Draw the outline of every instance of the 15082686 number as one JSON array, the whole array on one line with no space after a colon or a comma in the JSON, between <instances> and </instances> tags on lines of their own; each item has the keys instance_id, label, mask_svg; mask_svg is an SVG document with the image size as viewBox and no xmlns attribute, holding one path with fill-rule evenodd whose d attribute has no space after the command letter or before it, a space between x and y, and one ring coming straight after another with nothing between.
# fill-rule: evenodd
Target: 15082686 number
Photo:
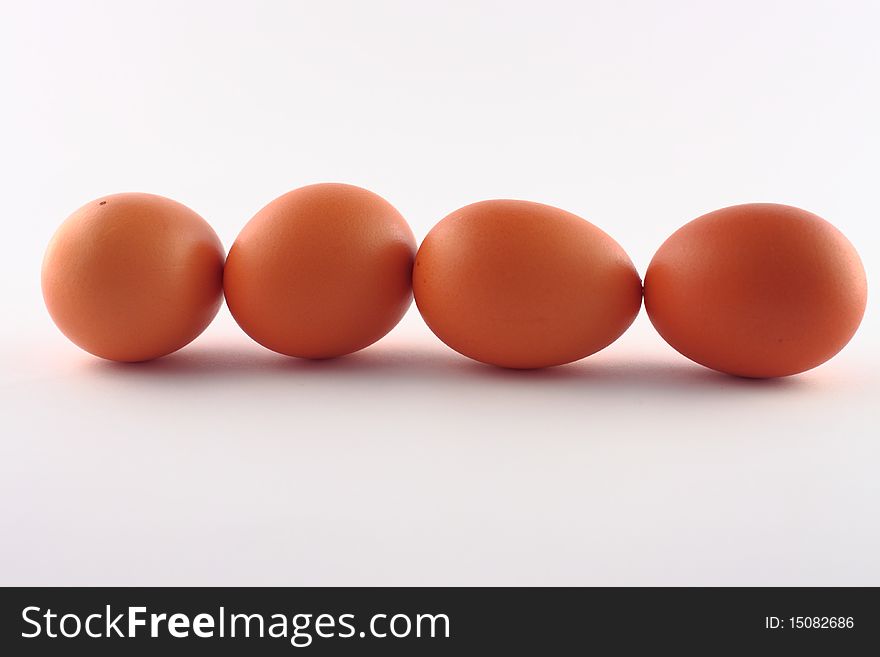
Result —
<instances>
[{"instance_id":1,"label":"15082686 number","mask_svg":"<svg viewBox=\"0 0 880 657\"><path fill-rule=\"evenodd\" d=\"M790 617L790 627L794 629L850 629L854 627L854 621L853 617Z\"/></svg>"}]
</instances>

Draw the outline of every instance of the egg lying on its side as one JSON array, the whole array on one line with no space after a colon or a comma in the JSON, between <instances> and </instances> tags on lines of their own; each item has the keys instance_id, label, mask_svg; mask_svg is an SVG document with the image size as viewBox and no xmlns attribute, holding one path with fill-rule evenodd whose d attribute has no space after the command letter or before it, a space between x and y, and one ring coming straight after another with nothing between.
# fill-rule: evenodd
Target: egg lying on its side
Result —
<instances>
[{"instance_id":1,"label":"egg lying on its side","mask_svg":"<svg viewBox=\"0 0 880 657\"><path fill-rule=\"evenodd\" d=\"M627 329L640 309L642 294L641 280L624 250L602 230L569 212L542 204L516 200L491 200L471 204L448 215L430 231L417 253L413 276L414 295L419 310L431 330L452 349L475 360L504 367L526 369L559 365L579 360L609 345Z\"/></svg>"},{"instance_id":2,"label":"egg lying on its side","mask_svg":"<svg viewBox=\"0 0 880 657\"><path fill-rule=\"evenodd\" d=\"M325 359L348 354L367 347L387 334L403 316L412 302L411 277L416 240L403 217L389 202L368 190L347 184L324 183L298 188L270 202L245 225L229 251L224 274L224 288L229 309L239 325L255 341L269 349L285 355L313 359Z\"/></svg>"},{"instance_id":3,"label":"egg lying on its side","mask_svg":"<svg viewBox=\"0 0 880 657\"><path fill-rule=\"evenodd\" d=\"M121 193L100 198L85 205L72 214L57 230L45 254L42 270L42 289L47 308L56 325L71 341L92 354L115 361L144 361L164 356L188 344L210 324L221 304L224 255L222 244L209 224L191 209L171 199L145 193Z\"/></svg>"},{"instance_id":4,"label":"egg lying on its side","mask_svg":"<svg viewBox=\"0 0 880 657\"><path fill-rule=\"evenodd\" d=\"M866 276L857 252L843 234L826 221L810 212L786 205L757 203L730 207L711 212L683 226L663 243L650 263L645 280L645 305L652 324L669 344L691 360L718 371L745 377L761 378L787 376L814 368L838 353L854 335L865 310L867 291Z\"/></svg>"}]
</instances>

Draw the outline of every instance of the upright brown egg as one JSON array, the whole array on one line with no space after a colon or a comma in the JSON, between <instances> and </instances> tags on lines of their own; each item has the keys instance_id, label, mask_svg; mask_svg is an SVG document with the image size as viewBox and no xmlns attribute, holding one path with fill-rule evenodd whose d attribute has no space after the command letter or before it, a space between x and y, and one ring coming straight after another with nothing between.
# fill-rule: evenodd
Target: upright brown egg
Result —
<instances>
[{"instance_id":1,"label":"upright brown egg","mask_svg":"<svg viewBox=\"0 0 880 657\"><path fill-rule=\"evenodd\" d=\"M230 250L225 269L224 284L227 303L238 324L251 338L269 349L291 356L319 359L344 355L361 349L380 339L398 323L412 301L411 277L415 246L413 234L403 217L388 202L370 191L350 185L328 183L306 186L277 198L257 213L243 229Z\"/></svg>"},{"instance_id":2,"label":"upright brown egg","mask_svg":"<svg viewBox=\"0 0 880 657\"><path fill-rule=\"evenodd\" d=\"M44 299L52 319L70 340L91 354L117 361L143 361L166 355L188 344L206 328L218 311L222 298L223 247L214 231L198 214L181 204L161 196L139 193L123 193L100 198L81 207L64 222L52 238L43 261L42 284Z\"/></svg>"},{"instance_id":3,"label":"upright brown egg","mask_svg":"<svg viewBox=\"0 0 880 657\"><path fill-rule=\"evenodd\" d=\"M621 335L634 320L641 305L642 290L639 276L625 252L612 238L592 224L564 210L532 202L513 200L489 200L466 206L445 217L430 232L418 251L413 278L416 303L429 328L448 346L466 356L482 362L510 368L539 368L576 361L606 347Z\"/></svg>"},{"instance_id":4,"label":"upright brown egg","mask_svg":"<svg viewBox=\"0 0 880 657\"><path fill-rule=\"evenodd\" d=\"M645 275L645 303L650 319L663 338L683 355L709 368L739 376L759 378L787 376L808 370L828 360L844 347L858 328L866 306L866 276L858 255L848 240L831 224L812 213L785 205L758 203L730 207L715 211L689 222L668 238L656 253Z\"/></svg>"}]
</instances>

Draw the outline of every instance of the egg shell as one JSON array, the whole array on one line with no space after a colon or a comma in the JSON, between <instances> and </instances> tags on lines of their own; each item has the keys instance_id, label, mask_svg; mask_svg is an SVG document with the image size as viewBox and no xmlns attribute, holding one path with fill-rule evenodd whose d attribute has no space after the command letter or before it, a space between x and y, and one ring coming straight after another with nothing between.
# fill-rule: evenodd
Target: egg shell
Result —
<instances>
[{"instance_id":1,"label":"egg shell","mask_svg":"<svg viewBox=\"0 0 880 657\"><path fill-rule=\"evenodd\" d=\"M393 206L375 193L352 185L325 183L296 189L270 202L247 223L230 249L223 278L227 303L238 324L250 337L267 348L285 355L316 359L336 357L362 349L380 339L397 324L412 302L411 277L416 240L405 220Z\"/></svg>"},{"instance_id":2,"label":"egg shell","mask_svg":"<svg viewBox=\"0 0 880 657\"><path fill-rule=\"evenodd\" d=\"M693 361L722 372L745 377L763 378L793 375L813 368L840 352L857 330L865 309L867 293L866 275L856 250L838 229L818 216L796 207L767 203L755 203L724 208L695 219L672 234L659 249L647 269L645 284L645 305L652 324L670 345Z\"/></svg>"},{"instance_id":3,"label":"egg shell","mask_svg":"<svg viewBox=\"0 0 880 657\"><path fill-rule=\"evenodd\" d=\"M217 313L222 300L223 247L214 231L198 214L178 202L156 195L140 193L123 193L103 197L82 206L63 223L52 238L45 255L42 270L42 289L47 308L56 325L71 341L92 354L115 361L142 361L164 356L188 344L206 328Z\"/></svg>"},{"instance_id":4,"label":"egg shell","mask_svg":"<svg viewBox=\"0 0 880 657\"><path fill-rule=\"evenodd\" d=\"M471 204L448 215L431 230L419 249L415 263L413 283L417 307L431 330L452 349L477 361L509 368L529 369L559 365L575 361L599 351L617 339L633 321L640 309L642 294L641 281L630 259L619 245L599 228L571 213L548 205L518 200L490 200Z\"/></svg>"}]
</instances>

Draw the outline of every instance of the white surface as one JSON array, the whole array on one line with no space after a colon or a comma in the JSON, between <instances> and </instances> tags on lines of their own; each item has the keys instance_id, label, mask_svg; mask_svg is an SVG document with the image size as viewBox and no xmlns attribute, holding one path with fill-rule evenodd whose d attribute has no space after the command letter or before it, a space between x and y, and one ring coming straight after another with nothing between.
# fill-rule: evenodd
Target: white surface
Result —
<instances>
[{"instance_id":1,"label":"white surface","mask_svg":"<svg viewBox=\"0 0 880 657\"><path fill-rule=\"evenodd\" d=\"M285 359L257 347L236 328L225 309L203 337L176 355L147 365L123 366L95 360L66 342L47 318L39 292L39 262L51 232L76 206L104 193L139 190L171 196L204 214L228 246L253 212L286 190L323 179L356 183L382 194L403 211L419 239L450 210L482 198L519 197L557 205L590 219L618 239L642 273L655 249L676 227L707 211L737 202L780 201L811 209L841 227L863 255L872 291L876 289L880 91L879 5L872 2L330 3L62 2L2 3L0 22L0 164L4 253L0 266L4 313L0 359L0 584L880 584L880 445L877 427L880 354L873 303L857 337L836 359L808 374L780 381L750 382L710 373L678 356L654 334L644 315L618 343L579 364L540 372L507 372L471 363L436 342L413 311L385 340L357 355L324 364Z\"/></svg>"}]
</instances>

